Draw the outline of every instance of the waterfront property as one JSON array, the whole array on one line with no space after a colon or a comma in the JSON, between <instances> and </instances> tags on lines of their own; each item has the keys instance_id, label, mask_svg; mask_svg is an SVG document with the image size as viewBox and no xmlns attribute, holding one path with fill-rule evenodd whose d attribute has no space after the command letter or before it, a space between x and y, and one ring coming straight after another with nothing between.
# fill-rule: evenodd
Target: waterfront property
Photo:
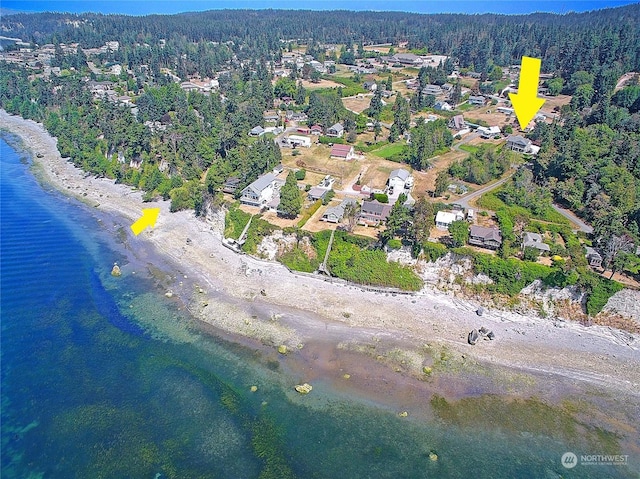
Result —
<instances>
[{"instance_id":1,"label":"waterfront property","mask_svg":"<svg viewBox=\"0 0 640 479\"><path fill-rule=\"evenodd\" d=\"M337 223L341 222L344 216L346 209L348 205L353 205L358 204L356 200L352 198L345 198L339 205L332 207L327 208L327 209L320 220L332 223Z\"/></svg>"},{"instance_id":2,"label":"waterfront property","mask_svg":"<svg viewBox=\"0 0 640 479\"><path fill-rule=\"evenodd\" d=\"M470 227L469 244L493 250L498 249L502 243L502 237L499 229L494 227L490 228L474 225Z\"/></svg>"},{"instance_id":3,"label":"waterfront property","mask_svg":"<svg viewBox=\"0 0 640 479\"><path fill-rule=\"evenodd\" d=\"M464 215L462 211L456 210L451 211L439 211L436 215L435 222L437 229L448 230L449 226L455 221L462 220L464 219Z\"/></svg>"},{"instance_id":4,"label":"waterfront property","mask_svg":"<svg viewBox=\"0 0 640 479\"><path fill-rule=\"evenodd\" d=\"M377 225L386 220L390 213L393 205L381 203L376 200L363 202L359 218L365 224Z\"/></svg>"},{"instance_id":5,"label":"waterfront property","mask_svg":"<svg viewBox=\"0 0 640 479\"><path fill-rule=\"evenodd\" d=\"M276 179L274 173L267 173L256 180L244 189L240 198L240 202L248 205L261 207L266 205L273 197L276 184Z\"/></svg>"},{"instance_id":6,"label":"waterfront property","mask_svg":"<svg viewBox=\"0 0 640 479\"><path fill-rule=\"evenodd\" d=\"M548 244L544 243L541 235L537 233L531 232L525 232L523 237L522 248L531 247L536 249L542 252L550 252L550 248Z\"/></svg>"}]
</instances>

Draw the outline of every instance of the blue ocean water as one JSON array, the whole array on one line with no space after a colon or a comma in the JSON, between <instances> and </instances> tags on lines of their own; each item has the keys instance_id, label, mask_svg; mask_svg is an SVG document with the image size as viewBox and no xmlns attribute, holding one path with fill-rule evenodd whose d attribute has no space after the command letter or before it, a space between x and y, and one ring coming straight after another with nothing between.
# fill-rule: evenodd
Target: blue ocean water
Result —
<instances>
[{"instance_id":1,"label":"blue ocean water","mask_svg":"<svg viewBox=\"0 0 640 479\"><path fill-rule=\"evenodd\" d=\"M115 279L108 274L114 261L126 262L126 254L106 238L94 215L85 207L41 186L31 172L28 160L0 140L0 212L1 376L2 478L362 478L639 477L625 466L600 466L565 469L559 462L563 452L578 449L623 454L615 434L589 427L563 412L537 401L509 402L493 396L470 398L457 403L440 398L425 398L431 405L432 419L399 418L396 411L331 389L331 384L317 384L310 396L298 396L290 387L296 382L277 361L257 351L202 333L179 305L163 297L148 277L127 274ZM477 412L492 410L490 420L478 420Z\"/></svg>"}]
</instances>

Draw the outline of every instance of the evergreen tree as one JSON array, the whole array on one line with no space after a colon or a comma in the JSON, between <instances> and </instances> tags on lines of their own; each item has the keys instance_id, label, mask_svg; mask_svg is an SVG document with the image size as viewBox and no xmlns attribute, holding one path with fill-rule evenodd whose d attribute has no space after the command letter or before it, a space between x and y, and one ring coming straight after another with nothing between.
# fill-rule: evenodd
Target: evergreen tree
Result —
<instances>
[{"instance_id":1,"label":"evergreen tree","mask_svg":"<svg viewBox=\"0 0 640 479\"><path fill-rule=\"evenodd\" d=\"M295 218L299 215L302 205L302 198L297 185L297 182L294 171L290 171L287 176L285 184L282 187L280 193L280 202L279 209L285 217Z\"/></svg>"}]
</instances>

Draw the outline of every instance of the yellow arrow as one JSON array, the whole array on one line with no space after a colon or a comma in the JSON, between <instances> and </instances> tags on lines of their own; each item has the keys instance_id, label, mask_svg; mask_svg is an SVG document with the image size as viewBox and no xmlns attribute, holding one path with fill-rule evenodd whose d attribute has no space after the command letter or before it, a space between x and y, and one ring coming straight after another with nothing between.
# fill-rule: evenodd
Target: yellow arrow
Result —
<instances>
[{"instance_id":1,"label":"yellow arrow","mask_svg":"<svg viewBox=\"0 0 640 479\"><path fill-rule=\"evenodd\" d=\"M509 96L514 108L518 120L522 130L524 130L545 102L546 101L537 97L537 92L541 63L541 59L526 57L522 57L518 94L510 93Z\"/></svg>"},{"instance_id":2,"label":"yellow arrow","mask_svg":"<svg viewBox=\"0 0 640 479\"><path fill-rule=\"evenodd\" d=\"M131 226L132 230L137 237L142 231L148 227L154 227L160 212L160 208L144 208L142 211L142 216L135 222Z\"/></svg>"}]
</instances>

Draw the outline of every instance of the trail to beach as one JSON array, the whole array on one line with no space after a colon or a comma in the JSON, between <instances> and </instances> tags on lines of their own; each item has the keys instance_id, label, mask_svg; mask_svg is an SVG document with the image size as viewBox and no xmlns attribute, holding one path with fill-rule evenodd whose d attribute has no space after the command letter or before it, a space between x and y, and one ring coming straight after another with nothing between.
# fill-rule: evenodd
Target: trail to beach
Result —
<instances>
[{"instance_id":1,"label":"trail to beach","mask_svg":"<svg viewBox=\"0 0 640 479\"><path fill-rule=\"evenodd\" d=\"M85 203L110 219L104 227L120 237L141 262L153 263L154 255L159 254L173 265L173 271L158 273L158 281L166 291L183 301L194 315L214 331L243 337L271 346L285 345L312 362L311 351L316 351L315 375L333 369L330 360L323 361L320 343L336 350L362 352L380 360L392 371L395 366L387 353L392 349L405 351L400 368L409 377L419 375L423 365L432 360L424 351L444 351L471 375L476 368L497 367L517 375L527 374L535 378L538 390L549 391L551 384L571 388L601 388L628 399L628 406L638 412L640 384L640 337L601 326L584 327L580 324L502 311L488 311L481 318L475 314L476 304L427 287L416 295L395 295L365 291L355 286L337 284L289 272L283 265L238 254L223 246L221 239L224 217L220 215L207 221L195 218L192 212L169 213L169 202L143 203L141 193L111 180L92 178L59 156L55 140L39 124L0 111L0 128L18 136L33 156L36 174L45 182ZM134 237L129 226L139 218L143 207L159 207L161 211L156 227ZM480 341L475 347L467 344L468 331L482 326L494 331L495 341ZM122 265L123 274L133 274L128 265Z\"/></svg>"}]
</instances>

